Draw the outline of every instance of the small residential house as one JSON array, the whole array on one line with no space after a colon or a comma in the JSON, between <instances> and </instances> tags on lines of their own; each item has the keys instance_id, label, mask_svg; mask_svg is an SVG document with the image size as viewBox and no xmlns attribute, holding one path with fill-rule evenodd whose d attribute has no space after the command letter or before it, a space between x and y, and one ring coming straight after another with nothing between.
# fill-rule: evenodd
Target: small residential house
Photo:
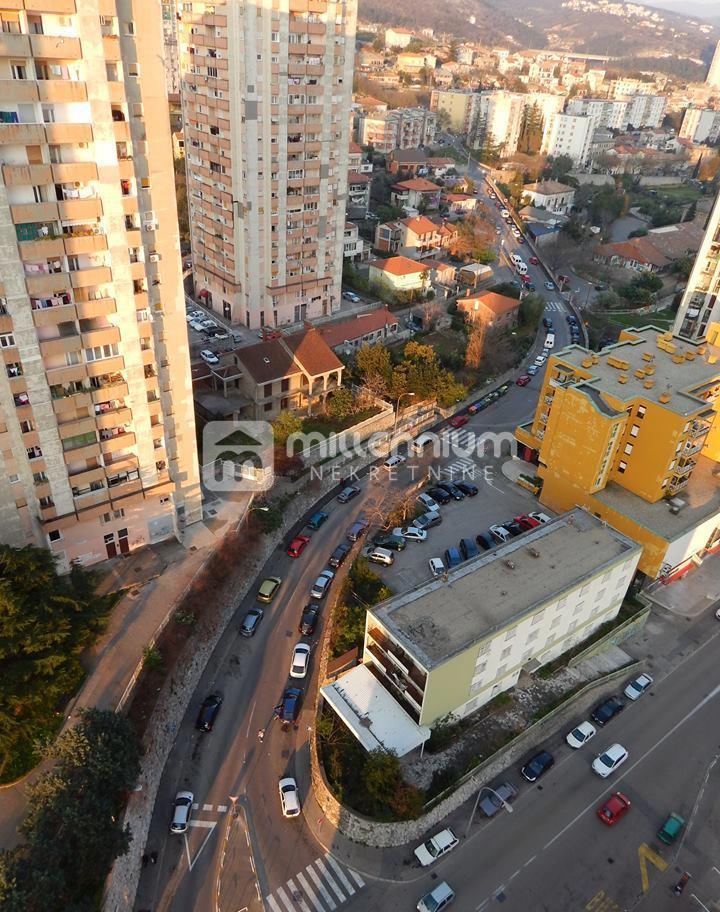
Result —
<instances>
[{"instance_id":1,"label":"small residential house","mask_svg":"<svg viewBox=\"0 0 720 912\"><path fill-rule=\"evenodd\" d=\"M391 198L393 205L406 209L412 209L417 211L437 209L440 203L441 187L425 178L419 177L403 181L392 186Z\"/></svg>"},{"instance_id":2,"label":"small residential house","mask_svg":"<svg viewBox=\"0 0 720 912\"><path fill-rule=\"evenodd\" d=\"M351 141L349 147L349 173L354 172L358 174L372 174L373 168L372 162L365 161L362 149L357 143Z\"/></svg>"},{"instance_id":3,"label":"small residential house","mask_svg":"<svg viewBox=\"0 0 720 912\"><path fill-rule=\"evenodd\" d=\"M441 202L447 205L449 213L456 215L466 215L475 211L476 207L476 198L471 195L463 193L444 193L441 198Z\"/></svg>"},{"instance_id":4,"label":"small residential house","mask_svg":"<svg viewBox=\"0 0 720 912\"><path fill-rule=\"evenodd\" d=\"M387 172L393 175L400 174L414 176L427 173L428 167L428 156L422 149L414 148L402 149L398 148L390 152L387 158Z\"/></svg>"},{"instance_id":5,"label":"small residential house","mask_svg":"<svg viewBox=\"0 0 720 912\"><path fill-rule=\"evenodd\" d=\"M392 48L404 48L408 46L415 36L413 32L405 28L398 27L386 29L384 35L385 47L389 49Z\"/></svg>"},{"instance_id":6,"label":"small residential house","mask_svg":"<svg viewBox=\"0 0 720 912\"><path fill-rule=\"evenodd\" d=\"M397 253L410 258L420 258L431 254L438 249L440 242L440 226L424 215L420 215L401 220L378 225L376 229L375 242L376 249L386 252Z\"/></svg>"},{"instance_id":7,"label":"small residential house","mask_svg":"<svg viewBox=\"0 0 720 912\"><path fill-rule=\"evenodd\" d=\"M397 54L396 67L399 71L413 75L420 75L426 69L430 71L434 71L438 60L434 55L424 52L407 52Z\"/></svg>"},{"instance_id":8,"label":"small residential house","mask_svg":"<svg viewBox=\"0 0 720 912\"><path fill-rule=\"evenodd\" d=\"M235 355L242 372L240 388L250 402L246 415L255 420L270 420L285 409L300 409L310 411L323 408L327 395L341 386L344 366L316 328L311 328L288 336L278 334L272 339L237 349Z\"/></svg>"},{"instance_id":9,"label":"small residential house","mask_svg":"<svg viewBox=\"0 0 720 912\"><path fill-rule=\"evenodd\" d=\"M369 265L369 279L371 286L388 289L394 292L402 292L424 291L430 287L430 267L422 263L403 256L393 256L387 259L371 261Z\"/></svg>"},{"instance_id":10,"label":"small residential house","mask_svg":"<svg viewBox=\"0 0 720 912\"><path fill-rule=\"evenodd\" d=\"M358 226L352 222L346 221L345 225L343 245L343 255L344 259L354 263L363 262L369 258L370 249L359 235Z\"/></svg>"},{"instance_id":11,"label":"small residential house","mask_svg":"<svg viewBox=\"0 0 720 912\"><path fill-rule=\"evenodd\" d=\"M671 262L666 256L656 249L646 237L639 237L616 243L605 244L598 247L595 252L593 258L597 262L607 265L620 267L640 272L650 272L661 273L667 270Z\"/></svg>"},{"instance_id":12,"label":"small residential house","mask_svg":"<svg viewBox=\"0 0 720 912\"><path fill-rule=\"evenodd\" d=\"M535 207L558 213L565 213L570 210L574 202L575 192L574 188L556 181L549 180L528 184L523 187L523 198L527 198L526 202Z\"/></svg>"},{"instance_id":13,"label":"small residential house","mask_svg":"<svg viewBox=\"0 0 720 912\"><path fill-rule=\"evenodd\" d=\"M430 267L432 281L437 284L447 287L454 287L456 283L456 277L457 267L451 264L434 258L424 258L423 263Z\"/></svg>"},{"instance_id":14,"label":"small residential house","mask_svg":"<svg viewBox=\"0 0 720 912\"><path fill-rule=\"evenodd\" d=\"M438 178L444 177L449 170L455 167L455 163L453 159L445 156L436 156L427 158L427 166L430 173L433 177Z\"/></svg>"},{"instance_id":15,"label":"small residential house","mask_svg":"<svg viewBox=\"0 0 720 912\"><path fill-rule=\"evenodd\" d=\"M467 322L484 324L487 328L510 328L517 324L520 300L493 292L486 291L476 294L472 294L457 300L457 307L464 315Z\"/></svg>"},{"instance_id":16,"label":"small residential house","mask_svg":"<svg viewBox=\"0 0 720 912\"><path fill-rule=\"evenodd\" d=\"M326 344L335 351L341 353L357 349L364 344L373 344L390 341L398 337L399 327L397 318L385 307L381 307L374 310L356 315L349 319L325 324L318 328Z\"/></svg>"},{"instance_id":17,"label":"small residential house","mask_svg":"<svg viewBox=\"0 0 720 912\"><path fill-rule=\"evenodd\" d=\"M370 196L372 180L371 175L350 171L348 176L347 214L352 218L366 218L370 207Z\"/></svg>"}]
</instances>

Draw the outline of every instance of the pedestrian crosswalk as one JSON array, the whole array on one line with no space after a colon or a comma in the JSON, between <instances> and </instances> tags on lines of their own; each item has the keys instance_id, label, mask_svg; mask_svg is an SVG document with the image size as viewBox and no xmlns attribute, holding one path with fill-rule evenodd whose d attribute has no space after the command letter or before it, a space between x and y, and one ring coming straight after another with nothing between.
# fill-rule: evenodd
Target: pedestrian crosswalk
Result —
<instances>
[{"instance_id":1,"label":"pedestrian crosswalk","mask_svg":"<svg viewBox=\"0 0 720 912\"><path fill-rule=\"evenodd\" d=\"M332 912L348 901L364 887L365 883L360 875L351 869L342 867L329 853L316 859L303 870L298 872L283 885L276 888L272 893L265 896L266 906L272 912Z\"/></svg>"},{"instance_id":2,"label":"pedestrian crosswalk","mask_svg":"<svg viewBox=\"0 0 720 912\"><path fill-rule=\"evenodd\" d=\"M448 465L442 467L441 472L442 477L450 481L472 481L480 475L480 470L474 461L468 458L461 458Z\"/></svg>"},{"instance_id":3,"label":"pedestrian crosswalk","mask_svg":"<svg viewBox=\"0 0 720 912\"><path fill-rule=\"evenodd\" d=\"M566 309L563 303L559 301L552 301L546 302L545 309L547 311L551 311L562 312Z\"/></svg>"},{"instance_id":4,"label":"pedestrian crosswalk","mask_svg":"<svg viewBox=\"0 0 720 912\"><path fill-rule=\"evenodd\" d=\"M442 456L458 454L473 454L478 436L474 431L466 429L459 429L445 428L439 435L443 443L442 450Z\"/></svg>"}]
</instances>

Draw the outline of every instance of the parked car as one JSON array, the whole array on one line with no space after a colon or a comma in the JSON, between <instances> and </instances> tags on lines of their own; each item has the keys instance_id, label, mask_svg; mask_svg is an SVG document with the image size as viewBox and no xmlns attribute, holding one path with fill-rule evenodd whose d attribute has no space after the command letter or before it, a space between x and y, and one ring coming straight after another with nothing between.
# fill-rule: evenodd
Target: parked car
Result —
<instances>
[{"instance_id":1,"label":"parked car","mask_svg":"<svg viewBox=\"0 0 720 912\"><path fill-rule=\"evenodd\" d=\"M408 540L418 542L424 542L427 538L428 534L427 531L418 528L414 526L410 526L406 527L399 527L393 528L392 533L395 536L402 537Z\"/></svg>"},{"instance_id":2,"label":"parked car","mask_svg":"<svg viewBox=\"0 0 720 912\"><path fill-rule=\"evenodd\" d=\"M359 303L361 299L358 295L353 292L349 291L342 291L341 296L344 299L349 301L353 303Z\"/></svg>"},{"instance_id":3,"label":"parked car","mask_svg":"<svg viewBox=\"0 0 720 912\"><path fill-rule=\"evenodd\" d=\"M518 523L525 531L536 527L540 525L540 522L529 515L521 514L521 515L514 517L514 522Z\"/></svg>"},{"instance_id":4,"label":"parked car","mask_svg":"<svg viewBox=\"0 0 720 912\"><path fill-rule=\"evenodd\" d=\"M544 328L549 329L553 327L553 322L551 318L547 317L543 317L542 323Z\"/></svg>"},{"instance_id":5,"label":"parked car","mask_svg":"<svg viewBox=\"0 0 720 912\"><path fill-rule=\"evenodd\" d=\"M402 537L394 535L388 532L380 532L375 535L372 540L374 545L382 548L389 549L400 552L406 548L407 544L406 540Z\"/></svg>"},{"instance_id":6,"label":"parked car","mask_svg":"<svg viewBox=\"0 0 720 912\"><path fill-rule=\"evenodd\" d=\"M527 374L532 377L533 376L538 373L538 368L536 364L532 364L528 366L527 370Z\"/></svg>"},{"instance_id":7,"label":"parked car","mask_svg":"<svg viewBox=\"0 0 720 912\"><path fill-rule=\"evenodd\" d=\"M462 557L458 549L454 547L446 549L444 558L447 568L450 569L459 565L462 561Z\"/></svg>"},{"instance_id":8,"label":"parked car","mask_svg":"<svg viewBox=\"0 0 720 912\"><path fill-rule=\"evenodd\" d=\"M591 713L591 718L593 722L602 727L610 721L625 708L625 702L617 696L613 696L597 706Z\"/></svg>"},{"instance_id":9,"label":"parked car","mask_svg":"<svg viewBox=\"0 0 720 912\"><path fill-rule=\"evenodd\" d=\"M406 461L406 457L399 454L395 454L388 457L383 464L385 468L393 468L402 464Z\"/></svg>"},{"instance_id":10,"label":"parked car","mask_svg":"<svg viewBox=\"0 0 720 912\"><path fill-rule=\"evenodd\" d=\"M550 281L546 281L544 284L545 288L549 290L555 290L555 285L554 283Z\"/></svg>"},{"instance_id":11,"label":"parked car","mask_svg":"<svg viewBox=\"0 0 720 912\"><path fill-rule=\"evenodd\" d=\"M489 550L495 547L497 543L490 532L480 533L476 536L476 544L484 550Z\"/></svg>"},{"instance_id":12,"label":"parked car","mask_svg":"<svg viewBox=\"0 0 720 912\"><path fill-rule=\"evenodd\" d=\"M444 575L446 571L445 565L441 559L434 557L428 561L431 574L434 578L438 578Z\"/></svg>"},{"instance_id":13,"label":"parked car","mask_svg":"<svg viewBox=\"0 0 720 912\"><path fill-rule=\"evenodd\" d=\"M319 617L319 608L311 603L306 605L301 616L300 622L298 627L299 631L302 635L309 636L314 633Z\"/></svg>"},{"instance_id":14,"label":"parked car","mask_svg":"<svg viewBox=\"0 0 720 912\"><path fill-rule=\"evenodd\" d=\"M464 493L453 483L448 481L446 482L438 482L437 487L447 492L453 500L458 501L463 500L465 496Z\"/></svg>"},{"instance_id":15,"label":"parked car","mask_svg":"<svg viewBox=\"0 0 720 912\"><path fill-rule=\"evenodd\" d=\"M173 834L182 834L187 831L192 811L192 807L194 800L194 794L189 791L183 790L177 792L173 806L173 814L170 826L170 832Z\"/></svg>"},{"instance_id":16,"label":"parked car","mask_svg":"<svg viewBox=\"0 0 720 912\"><path fill-rule=\"evenodd\" d=\"M310 645L303 643L298 643L294 648L290 665L290 677L298 679L305 678L308 670L311 650Z\"/></svg>"},{"instance_id":17,"label":"parked car","mask_svg":"<svg viewBox=\"0 0 720 912\"><path fill-rule=\"evenodd\" d=\"M414 850L414 855L422 867L427 867L451 851L459 844L459 840L452 830L452 829L448 828L439 832L433 836Z\"/></svg>"},{"instance_id":18,"label":"parked car","mask_svg":"<svg viewBox=\"0 0 720 912\"><path fill-rule=\"evenodd\" d=\"M504 808L503 802L511 803L519 792L511 782L507 781L494 787L492 791L488 791L478 804L481 811L486 817L491 818Z\"/></svg>"},{"instance_id":19,"label":"parked car","mask_svg":"<svg viewBox=\"0 0 720 912\"><path fill-rule=\"evenodd\" d=\"M347 542L341 542L334 550L328 559L328 563L331 567L336 568L340 567L351 551L351 545Z\"/></svg>"},{"instance_id":20,"label":"parked car","mask_svg":"<svg viewBox=\"0 0 720 912\"><path fill-rule=\"evenodd\" d=\"M190 322L190 327L197 332L203 332L204 328L201 322L195 319Z\"/></svg>"},{"instance_id":21,"label":"parked car","mask_svg":"<svg viewBox=\"0 0 720 912\"><path fill-rule=\"evenodd\" d=\"M484 398L477 402L472 404L468 407L468 412L471 414L475 414L483 410L488 404Z\"/></svg>"},{"instance_id":22,"label":"parked car","mask_svg":"<svg viewBox=\"0 0 720 912\"><path fill-rule=\"evenodd\" d=\"M537 257L532 255L529 259L529 263L532 265L538 265L539 261Z\"/></svg>"},{"instance_id":23,"label":"parked car","mask_svg":"<svg viewBox=\"0 0 720 912\"><path fill-rule=\"evenodd\" d=\"M603 778L606 778L618 769L617 768L625 762L628 757L628 752L620 743L614 743L609 747L592 762L592 768L594 772Z\"/></svg>"},{"instance_id":24,"label":"parked car","mask_svg":"<svg viewBox=\"0 0 720 912\"><path fill-rule=\"evenodd\" d=\"M422 531L426 531L442 523L442 517L440 513L432 511L423 514L415 519L413 521L412 525Z\"/></svg>"},{"instance_id":25,"label":"parked car","mask_svg":"<svg viewBox=\"0 0 720 912\"><path fill-rule=\"evenodd\" d=\"M596 735L596 729L590 722L584 721L566 735L566 741L569 746L574 749L578 749L582 747Z\"/></svg>"},{"instance_id":26,"label":"parked car","mask_svg":"<svg viewBox=\"0 0 720 912\"><path fill-rule=\"evenodd\" d=\"M222 695L216 693L212 693L206 697L202 704L196 721L195 728L200 731L205 732L211 732L214 726L215 720L223 701Z\"/></svg>"},{"instance_id":27,"label":"parked car","mask_svg":"<svg viewBox=\"0 0 720 912\"><path fill-rule=\"evenodd\" d=\"M542 750L533 756L520 770L522 776L529 782L535 782L551 768L554 764L554 758L548 751Z\"/></svg>"},{"instance_id":28,"label":"parked car","mask_svg":"<svg viewBox=\"0 0 720 912\"><path fill-rule=\"evenodd\" d=\"M309 536L300 535L295 537L290 543L287 549L287 555L295 558L299 557L302 553L307 545L311 541Z\"/></svg>"},{"instance_id":29,"label":"parked car","mask_svg":"<svg viewBox=\"0 0 720 912\"><path fill-rule=\"evenodd\" d=\"M469 482L463 481L457 481L456 484L457 488L464 493L467 497L473 497L477 495L479 491L478 487L474 484Z\"/></svg>"},{"instance_id":30,"label":"parked car","mask_svg":"<svg viewBox=\"0 0 720 912\"><path fill-rule=\"evenodd\" d=\"M632 701L638 700L653 683L653 678L644 672L627 685L624 691L625 696Z\"/></svg>"},{"instance_id":31,"label":"parked car","mask_svg":"<svg viewBox=\"0 0 720 912\"><path fill-rule=\"evenodd\" d=\"M457 415L450 419L450 426L457 429L462 427L469 422L469 417L466 415Z\"/></svg>"},{"instance_id":32,"label":"parked car","mask_svg":"<svg viewBox=\"0 0 720 912\"><path fill-rule=\"evenodd\" d=\"M309 517L306 526L314 530L318 530L328 518L329 514L323 511L317 511Z\"/></svg>"},{"instance_id":33,"label":"parked car","mask_svg":"<svg viewBox=\"0 0 720 912\"><path fill-rule=\"evenodd\" d=\"M514 537L520 535L527 530L519 523L513 520L503 522L502 526Z\"/></svg>"},{"instance_id":34,"label":"parked car","mask_svg":"<svg viewBox=\"0 0 720 912\"><path fill-rule=\"evenodd\" d=\"M675 840L685 824L684 818L675 812L671 812L657 834L658 838L664 843L668 845L672 844Z\"/></svg>"},{"instance_id":35,"label":"parked car","mask_svg":"<svg viewBox=\"0 0 720 912\"><path fill-rule=\"evenodd\" d=\"M291 686L285 688L281 702L276 708L275 712L281 723L281 726L285 729L298 718L302 703L303 691L300 687Z\"/></svg>"},{"instance_id":36,"label":"parked car","mask_svg":"<svg viewBox=\"0 0 720 912\"><path fill-rule=\"evenodd\" d=\"M631 802L627 796L620 792L617 792L612 795L598 808L596 812L601 821L610 826L614 825L623 816L627 813L631 806Z\"/></svg>"},{"instance_id":37,"label":"parked car","mask_svg":"<svg viewBox=\"0 0 720 912\"><path fill-rule=\"evenodd\" d=\"M542 524L550 522L552 518L548 515L542 512L530 512L526 515L531 518Z\"/></svg>"},{"instance_id":38,"label":"parked car","mask_svg":"<svg viewBox=\"0 0 720 912\"><path fill-rule=\"evenodd\" d=\"M247 612L240 626L239 631L242 636L247 637L253 637L264 615L263 609L258 607L254 607Z\"/></svg>"},{"instance_id":39,"label":"parked car","mask_svg":"<svg viewBox=\"0 0 720 912\"><path fill-rule=\"evenodd\" d=\"M534 362L535 366L540 367L545 363L547 359L546 356L541 354L537 357L536 358Z\"/></svg>"},{"instance_id":40,"label":"parked car","mask_svg":"<svg viewBox=\"0 0 720 912\"><path fill-rule=\"evenodd\" d=\"M427 494L433 499L443 505L448 504L451 500L450 493L439 487L428 488Z\"/></svg>"},{"instance_id":41,"label":"parked car","mask_svg":"<svg viewBox=\"0 0 720 912\"><path fill-rule=\"evenodd\" d=\"M219 363L219 358L215 353L210 350L200 350L200 356L207 364L211 365L215 365Z\"/></svg>"},{"instance_id":42,"label":"parked car","mask_svg":"<svg viewBox=\"0 0 720 912\"><path fill-rule=\"evenodd\" d=\"M346 533L347 539L351 542L357 542L366 531L369 525L369 521L365 520L358 520L349 527Z\"/></svg>"},{"instance_id":43,"label":"parked car","mask_svg":"<svg viewBox=\"0 0 720 912\"><path fill-rule=\"evenodd\" d=\"M507 529L500 525L492 525L490 528L490 532L498 543L502 543L510 541L512 537L511 533Z\"/></svg>"},{"instance_id":44,"label":"parked car","mask_svg":"<svg viewBox=\"0 0 720 912\"><path fill-rule=\"evenodd\" d=\"M515 382L517 386L523 387L528 385L531 381L531 376L527 374L523 374L517 378Z\"/></svg>"},{"instance_id":45,"label":"parked car","mask_svg":"<svg viewBox=\"0 0 720 912\"><path fill-rule=\"evenodd\" d=\"M464 560L470 559L479 555L479 550L475 542L470 538L462 538L459 543L459 550Z\"/></svg>"},{"instance_id":46,"label":"parked car","mask_svg":"<svg viewBox=\"0 0 720 912\"><path fill-rule=\"evenodd\" d=\"M440 912L447 907L453 902L455 895L452 889L447 882L443 881L418 901L416 908L418 912Z\"/></svg>"},{"instance_id":47,"label":"parked car","mask_svg":"<svg viewBox=\"0 0 720 912\"><path fill-rule=\"evenodd\" d=\"M280 779L278 784L282 811L284 817L289 818L294 817L299 815L301 811L301 806L297 784L294 778L290 777L286 777Z\"/></svg>"},{"instance_id":48,"label":"parked car","mask_svg":"<svg viewBox=\"0 0 720 912\"><path fill-rule=\"evenodd\" d=\"M351 485L346 487L339 493L337 498L338 502L345 504L361 493L361 490L357 486Z\"/></svg>"},{"instance_id":49,"label":"parked car","mask_svg":"<svg viewBox=\"0 0 720 912\"><path fill-rule=\"evenodd\" d=\"M333 570L323 570L319 575L310 591L310 597L319 600L323 599L326 596L335 575Z\"/></svg>"},{"instance_id":50,"label":"parked car","mask_svg":"<svg viewBox=\"0 0 720 912\"><path fill-rule=\"evenodd\" d=\"M417 498L417 502L427 511L439 512L439 502L426 493L420 493Z\"/></svg>"},{"instance_id":51,"label":"parked car","mask_svg":"<svg viewBox=\"0 0 720 912\"><path fill-rule=\"evenodd\" d=\"M259 602L270 603L277 593L282 583L281 577L268 577L261 583L256 596Z\"/></svg>"},{"instance_id":52,"label":"parked car","mask_svg":"<svg viewBox=\"0 0 720 912\"><path fill-rule=\"evenodd\" d=\"M380 547L376 547L368 552L367 559L371 562L386 566L391 566L394 562L394 555L390 550Z\"/></svg>"}]
</instances>

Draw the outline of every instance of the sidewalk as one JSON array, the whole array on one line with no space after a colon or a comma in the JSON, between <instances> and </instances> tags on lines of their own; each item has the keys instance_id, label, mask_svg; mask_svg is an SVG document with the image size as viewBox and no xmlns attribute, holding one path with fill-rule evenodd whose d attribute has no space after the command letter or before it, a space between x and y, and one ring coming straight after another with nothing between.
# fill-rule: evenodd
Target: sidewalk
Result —
<instances>
[{"instance_id":1,"label":"sidewalk","mask_svg":"<svg viewBox=\"0 0 720 912\"><path fill-rule=\"evenodd\" d=\"M656 605L679 616L691 619L699 616L720 600L720 552L705 558L701 566L693 568L683 577L667 584L657 581L644 590L644 594Z\"/></svg>"}]
</instances>

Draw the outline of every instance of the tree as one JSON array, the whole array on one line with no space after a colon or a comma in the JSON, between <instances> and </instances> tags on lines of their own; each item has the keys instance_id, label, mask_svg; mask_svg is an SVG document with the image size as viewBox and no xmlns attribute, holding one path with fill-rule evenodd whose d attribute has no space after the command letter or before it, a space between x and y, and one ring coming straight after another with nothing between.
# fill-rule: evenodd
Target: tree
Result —
<instances>
[{"instance_id":1,"label":"tree","mask_svg":"<svg viewBox=\"0 0 720 912\"><path fill-rule=\"evenodd\" d=\"M518 141L518 150L527 154L534 154L538 152L541 146L543 133L543 118L542 113L538 104L536 102L524 108L521 129Z\"/></svg>"},{"instance_id":2,"label":"tree","mask_svg":"<svg viewBox=\"0 0 720 912\"><path fill-rule=\"evenodd\" d=\"M377 344L372 346L363 344L357 354L355 360L355 366L363 382L367 385L372 383L379 387L381 381L384 391L389 388L392 376L392 366L390 352L384 345Z\"/></svg>"},{"instance_id":3,"label":"tree","mask_svg":"<svg viewBox=\"0 0 720 912\"><path fill-rule=\"evenodd\" d=\"M331 397L326 402L325 410L328 415L335 420L341 421L355 412L355 401L352 392L344 386L335 391Z\"/></svg>"},{"instance_id":4,"label":"tree","mask_svg":"<svg viewBox=\"0 0 720 912\"><path fill-rule=\"evenodd\" d=\"M555 180L575 186L577 185L577 181L570 177L570 173L574 168L574 161L569 155L560 155L558 156L549 156L547 164L542 176L544 180Z\"/></svg>"},{"instance_id":5,"label":"tree","mask_svg":"<svg viewBox=\"0 0 720 912\"><path fill-rule=\"evenodd\" d=\"M363 773L363 784L370 798L380 806L389 804L394 795L401 777L401 772L398 757L394 752L380 748L369 752Z\"/></svg>"},{"instance_id":6,"label":"tree","mask_svg":"<svg viewBox=\"0 0 720 912\"><path fill-rule=\"evenodd\" d=\"M8 912L54 912L59 909L90 912L115 859L127 851L130 833L122 824L122 808L128 791L134 786L139 770L139 751L130 723L123 717L109 711L85 710L78 725L60 737L51 755L57 765L29 788L28 812L20 830L26 842L15 849L3 853L0 859L0 906Z\"/></svg>"},{"instance_id":7,"label":"tree","mask_svg":"<svg viewBox=\"0 0 720 912\"><path fill-rule=\"evenodd\" d=\"M300 431L304 420L295 412L290 410L284 410L276 417L272 423L274 442L276 447L284 447L288 439L291 435Z\"/></svg>"},{"instance_id":8,"label":"tree","mask_svg":"<svg viewBox=\"0 0 720 912\"><path fill-rule=\"evenodd\" d=\"M44 548L27 547L18 549L0 545L0 780L15 778L34 765L38 758L37 742L50 737L57 727L56 709L72 695L85 675L78 657L104 628L114 597L95 595L98 576L77 566L66 577L58 574L52 553Z\"/></svg>"},{"instance_id":9,"label":"tree","mask_svg":"<svg viewBox=\"0 0 720 912\"><path fill-rule=\"evenodd\" d=\"M519 325L527 327L534 328L538 326L545 307L545 301L541 296L535 293L530 293L521 296L518 317Z\"/></svg>"},{"instance_id":10,"label":"tree","mask_svg":"<svg viewBox=\"0 0 720 912\"><path fill-rule=\"evenodd\" d=\"M485 347L486 329L484 322L480 321L472 325L465 353L465 366L475 369L479 368L484 352Z\"/></svg>"}]
</instances>

